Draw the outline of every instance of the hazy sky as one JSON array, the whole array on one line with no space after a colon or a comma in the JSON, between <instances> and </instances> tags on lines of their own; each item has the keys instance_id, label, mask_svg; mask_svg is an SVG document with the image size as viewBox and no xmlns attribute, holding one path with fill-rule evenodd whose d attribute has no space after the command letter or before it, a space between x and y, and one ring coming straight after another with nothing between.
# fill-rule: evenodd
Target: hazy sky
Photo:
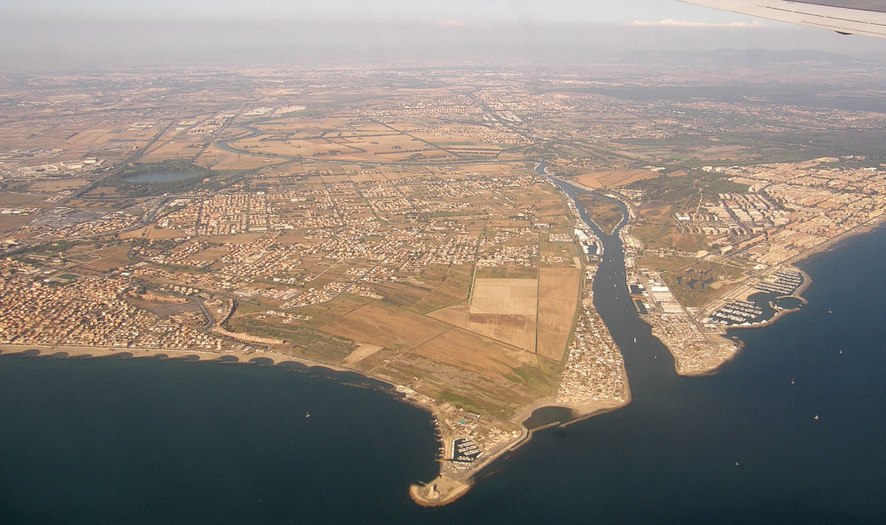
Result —
<instances>
[{"instance_id":1,"label":"hazy sky","mask_svg":"<svg viewBox=\"0 0 886 525\"><path fill-rule=\"evenodd\" d=\"M684 50L731 48L823 49L838 52L886 55L886 43L859 37L846 38L821 30L800 28L666 0L246 0L0 0L0 70L22 69L183 65L347 63L369 60L384 62L460 61L474 63L504 61L569 59L592 53L614 53L629 49Z\"/></svg>"},{"instance_id":2,"label":"hazy sky","mask_svg":"<svg viewBox=\"0 0 886 525\"><path fill-rule=\"evenodd\" d=\"M669 0L445 0L237 0L3 0L3 12L24 18L49 18L66 19L70 17L107 20L175 20L184 19L211 20L216 19L255 20L305 19L329 21L342 19L359 20L424 22L453 21L468 23L555 23L559 22L582 23L623 23L641 19L676 19L694 21L747 21L749 18L697 7Z\"/></svg>"}]
</instances>

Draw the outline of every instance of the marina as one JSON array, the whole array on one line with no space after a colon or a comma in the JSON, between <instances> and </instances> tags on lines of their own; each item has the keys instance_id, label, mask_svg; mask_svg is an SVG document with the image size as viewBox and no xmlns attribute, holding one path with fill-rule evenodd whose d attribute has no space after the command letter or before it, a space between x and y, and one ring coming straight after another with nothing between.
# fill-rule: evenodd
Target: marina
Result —
<instances>
[{"instance_id":1,"label":"marina","mask_svg":"<svg viewBox=\"0 0 886 525\"><path fill-rule=\"evenodd\" d=\"M0 356L0 395L9 400L0 432L0 473L15 473L15 483L4 483L0 504L10 522L45 523L83 521L83 503L102 510L102 518L90 522L356 522L369 520L393 524L473 522L539 523L543 521L578 522L588 518L586 500L593 497L595 520L626 523L659 522L699 523L724 522L771 522L774 500L790 506L789 521L809 524L880 523L886 516L883 443L886 425L881 416L886 400L881 384L886 356L869 342L885 339L881 296L865 292L886 285L879 267L886 241L886 229L879 229L803 266L817 281L808 291L809 306L772 327L739 333L746 346L740 358L713 377L677 378L667 351L653 338L615 282L625 277L605 262L597 276L600 311L624 353L634 397L629 407L557 430L538 432L531 442L499 463L462 499L442 509L421 509L404 496L402 487L418 479L430 479L436 474L434 425L428 414L372 390L356 389L310 374L281 367L235 366L152 359L54 359ZM43 495L48 492L67 495L47 507ZM321 403L325 410L308 419L301 416Z\"/></svg>"},{"instance_id":2,"label":"marina","mask_svg":"<svg viewBox=\"0 0 886 525\"><path fill-rule=\"evenodd\" d=\"M760 320L764 310L754 302L750 301L739 301L730 302L719 309L707 319L705 319L705 324L713 324L715 323L729 325L746 325Z\"/></svg>"},{"instance_id":3,"label":"marina","mask_svg":"<svg viewBox=\"0 0 886 525\"><path fill-rule=\"evenodd\" d=\"M803 272L793 269L776 271L752 285L759 292L751 294L747 299L738 299L727 302L718 307L703 320L704 325L708 327L722 326L731 327L752 327L765 325L774 321L781 315L799 310L806 302L799 294L808 284Z\"/></svg>"},{"instance_id":4,"label":"marina","mask_svg":"<svg viewBox=\"0 0 886 525\"><path fill-rule=\"evenodd\" d=\"M477 444L472 440L468 438L457 438L453 440L452 449L452 462L468 464L472 463L478 459L481 455L481 451Z\"/></svg>"},{"instance_id":5,"label":"marina","mask_svg":"<svg viewBox=\"0 0 886 525\"><path fill-rule=\"evenodd\" d=\"M778 271L770 277L759 282L755 286L759 291L770 293L775 293L783 295L790 295L796 292L804 283L804 279L801 273L796 271Z\"/></svg>"}]
</instances>

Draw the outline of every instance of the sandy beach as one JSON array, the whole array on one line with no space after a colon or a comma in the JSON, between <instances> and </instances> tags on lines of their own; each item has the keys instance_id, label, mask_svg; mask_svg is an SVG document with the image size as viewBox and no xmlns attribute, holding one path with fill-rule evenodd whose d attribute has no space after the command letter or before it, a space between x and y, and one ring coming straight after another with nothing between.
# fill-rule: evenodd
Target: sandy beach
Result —
<instances>
[{"instance_id":1,"label":"sandy beach","mask_svg":"<svg viewBox=\"0 0 886 525\"><path fill-rule=\"evenodd\" d=\"M257 350L253 352L234 351L228 352L214 352L183 350L175 350L117 347L97 347L70 345L10 344L0 344L0 354L17 354L36 351L38 355L48 357L62 355L73 357L90 357L94 358L118 356L128 358L151 358L164 357L172 359L185 359L211 362L213 361L238 364L278 365L284 363L296 363L309 368L327 369L338 372L346 372L358 374L370 379L386 383L383 379L368 376L358 371L324 363L309 360L286 354L270 351Z\"/></svg>"}]
</instances>

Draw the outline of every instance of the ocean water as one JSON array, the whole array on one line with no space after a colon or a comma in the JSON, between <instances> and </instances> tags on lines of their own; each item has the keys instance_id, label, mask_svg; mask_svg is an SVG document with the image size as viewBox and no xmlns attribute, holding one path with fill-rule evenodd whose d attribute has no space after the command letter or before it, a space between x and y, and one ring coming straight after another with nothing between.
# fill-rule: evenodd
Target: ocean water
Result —
<instances>
[{"instance_id":1,"label":"ocean water","mask_svg":"<svg viewBox=\"0 0 886 525\"><path fill-rule=\"evenodd\" d=\"M595 286L599 309L624 352L634 398L630 407L560 429L538 432L531 442L489 468L467 496L447 507L429 510L415 506L406 494L409 483L434 478L436 445L430 416L380 391L343 385L320 374L267 367L145 359L58 359L0 356L0 523L716 523L886 523L886 321L885 227L846 241L833 251L815 256L802 266L815 280L805 294L811 303L767 328L734 332L746 345L739 357L713 377L677 378L670 357L635 314L624 289L616 246L609 246Z\"/></svg>"}]
</instances>

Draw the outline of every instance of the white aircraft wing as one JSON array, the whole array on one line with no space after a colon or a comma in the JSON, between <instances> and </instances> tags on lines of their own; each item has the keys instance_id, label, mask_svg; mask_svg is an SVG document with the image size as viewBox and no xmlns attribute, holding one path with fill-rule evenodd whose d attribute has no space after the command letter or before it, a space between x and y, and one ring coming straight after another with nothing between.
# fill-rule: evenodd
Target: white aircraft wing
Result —
<instances>
[{"instance_id":1,"label":"white aircraft wing","mask_svg":"<svg viewBox=\"0 0 886 525\"><path fill-rule=\"evenodd\" d=\"M828 29L844 34L854 34L886 38L886 0L681 0L689 3L776 20L809 26Z\"/></svg>"}]
</instances>

